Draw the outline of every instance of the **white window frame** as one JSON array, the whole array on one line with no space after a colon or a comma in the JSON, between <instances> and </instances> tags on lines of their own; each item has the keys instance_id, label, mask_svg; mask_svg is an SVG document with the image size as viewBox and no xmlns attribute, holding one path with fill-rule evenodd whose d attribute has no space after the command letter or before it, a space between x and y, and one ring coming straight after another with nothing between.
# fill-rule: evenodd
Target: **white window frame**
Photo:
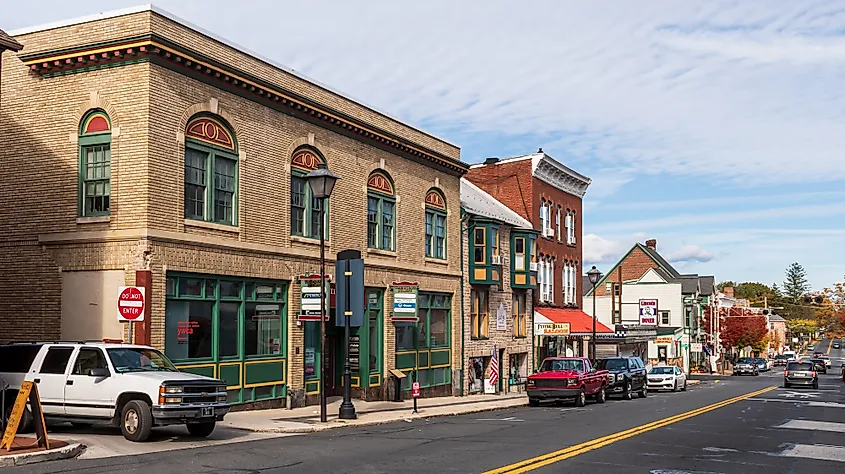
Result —
<instances>
[{"instance_id":1,"label":"white window frame","mask_svg":"<svg viewBox=\"0 0 845 474\"><path fill-rule=\"evenodd\" d=\"M556 233L558 242L561 242L563 237L561 231L561 207L559 204L556 209Z\"/></svg>"},{"instance_id":2,"label":"white window frame","mask_svg":"<svg viewBox=\"0 0 845 474\"><path fill-rule=\"evenodd\" d=\"M566 218L566 240L567 244L572 245L576 244L575 231L575 219L576 217L574 212L568 210Z\"/></svg>"}]
</instances>

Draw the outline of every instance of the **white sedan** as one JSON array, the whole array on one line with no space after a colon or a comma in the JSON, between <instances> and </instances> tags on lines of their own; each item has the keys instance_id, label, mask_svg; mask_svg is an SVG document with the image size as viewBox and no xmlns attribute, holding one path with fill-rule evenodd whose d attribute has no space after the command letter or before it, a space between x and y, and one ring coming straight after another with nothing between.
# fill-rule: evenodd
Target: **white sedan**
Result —
<instances>
[{"instance_id":1,"label":"white sedan","mask_svg":"<svg viewBox=\"0 0 845 474\"><path fill-rule=\"evenodd\" d=\"M821 359L824 360L825 364L828 369L832 367L832 363L831 359L827 356L820 356Z\"/></svg>"},{"instance_id":2,"label":"white sedan","mask_svg":"<svg viewBox=\"0 0 845 474\"><path fill-rule=\"evenodd\" d=\"M685 391L687 387L687 380L685 375L681 369L675 366L658 366L650 369L647 375L647 388L649 391L666 390L676 391L681 390Z\"/></svg>"}]
</instances>

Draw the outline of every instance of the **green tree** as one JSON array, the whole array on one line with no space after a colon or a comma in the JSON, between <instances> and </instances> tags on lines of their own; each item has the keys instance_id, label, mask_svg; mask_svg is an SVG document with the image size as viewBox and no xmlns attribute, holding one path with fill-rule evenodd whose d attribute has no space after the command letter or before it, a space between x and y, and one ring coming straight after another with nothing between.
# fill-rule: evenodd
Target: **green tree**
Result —
<instances>
[{"instance_id":1,"label":"green tree","mask_svg":"<svg viewBox=\"0 0 845 474\"><path fill-rule=\"evenodd\" d=\"M724 281L717 284L716 287L718 291L722 291L727 287L734 287L737 285L732 281Z\"/></svg>"},{"instance_id":2,"label":"green tree","mask_svg":"<svg viewBox=\"0 0 845 474\"><path fill-rule=\"evenodd\" d=\"M792 299L796 303L800 297L810 289L805 270L799 263L794 262L785 270L786 278L783 283L785 295Z\"/></svg>"},{"instance_id":3,"label":"green tree","mask_svg":"<svg viewBox=\"0 0 845 474\"><path fill-rule=\"evenodd\" d=\"M744 282L735 286L734 293L735 297L749 300L753 304L762 304L765 298L772 299L775 295L772 289L762 283L752 282Z\"/></svg>"},{"instance_id":4,"label":"green tree","mask_svg":"<svg viewBox=\"0 0 845 474\"><path fill-rule=\"evenodd\" d=\"M772 292L775 297L781 297L782 295L781 289L778 287L777 283L773 283L771 288Z\"/></svg>"}]
</instances>

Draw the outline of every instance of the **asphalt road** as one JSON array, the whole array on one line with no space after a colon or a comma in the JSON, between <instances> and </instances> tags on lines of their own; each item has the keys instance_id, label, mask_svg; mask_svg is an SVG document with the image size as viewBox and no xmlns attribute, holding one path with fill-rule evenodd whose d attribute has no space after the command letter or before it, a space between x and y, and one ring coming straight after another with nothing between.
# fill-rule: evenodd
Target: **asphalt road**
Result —
<instances>
[{"instance_id":1,"label":"asphalt road","mask_svg":"<svg viewBox=\"0 0 845 474\"><path fill-rule=\"evenodd\" d=\"M486 472L508 466L513 468L499 472L648 473L734 473L845 472L845 386L837 377L839 360L845 352L833 350L834 370L821 378L820 390L802 389L783 390L781 370L764 373L757 377L731 377L690 387L687 392L650 394L646 399L612 400L602 405L591 403L584 408L548 406L512 409L470 415L328 431L320 433L122 457L69 460L15 468L14 473L116 472L173 473L245 473L332 472L343 473ZM740 401L734 398L766 389L771 389ZM825 351L830 342L822 341Z\"/></svg>"}]
</instances>

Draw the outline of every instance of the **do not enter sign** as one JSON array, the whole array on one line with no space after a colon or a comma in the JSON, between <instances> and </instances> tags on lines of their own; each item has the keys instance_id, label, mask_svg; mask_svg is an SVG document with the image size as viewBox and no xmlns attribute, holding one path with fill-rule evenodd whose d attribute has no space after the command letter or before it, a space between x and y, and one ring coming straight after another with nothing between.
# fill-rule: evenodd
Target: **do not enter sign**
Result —
<instances>
[{"instance_id":1,"label":"do not enter sign","mask_svg":"<svg viewBox=\"0 0 845 474\"><path fill-rule=\"evenodd\" d=\"M145 294L145 287L119 287L118 294L118 320L132 322L144 320Z\"/></svg>"},{"instance_id":2,"label":"do not enter sign","mask_svg":"<svg viewBox=\"0 0 845 474\"><path fill-rule=\"evenodd\" d=\"M412 397L416 399L420 397L420 383L418 382L413 382L412 387Z\"/></svg>"}]
</instances>

